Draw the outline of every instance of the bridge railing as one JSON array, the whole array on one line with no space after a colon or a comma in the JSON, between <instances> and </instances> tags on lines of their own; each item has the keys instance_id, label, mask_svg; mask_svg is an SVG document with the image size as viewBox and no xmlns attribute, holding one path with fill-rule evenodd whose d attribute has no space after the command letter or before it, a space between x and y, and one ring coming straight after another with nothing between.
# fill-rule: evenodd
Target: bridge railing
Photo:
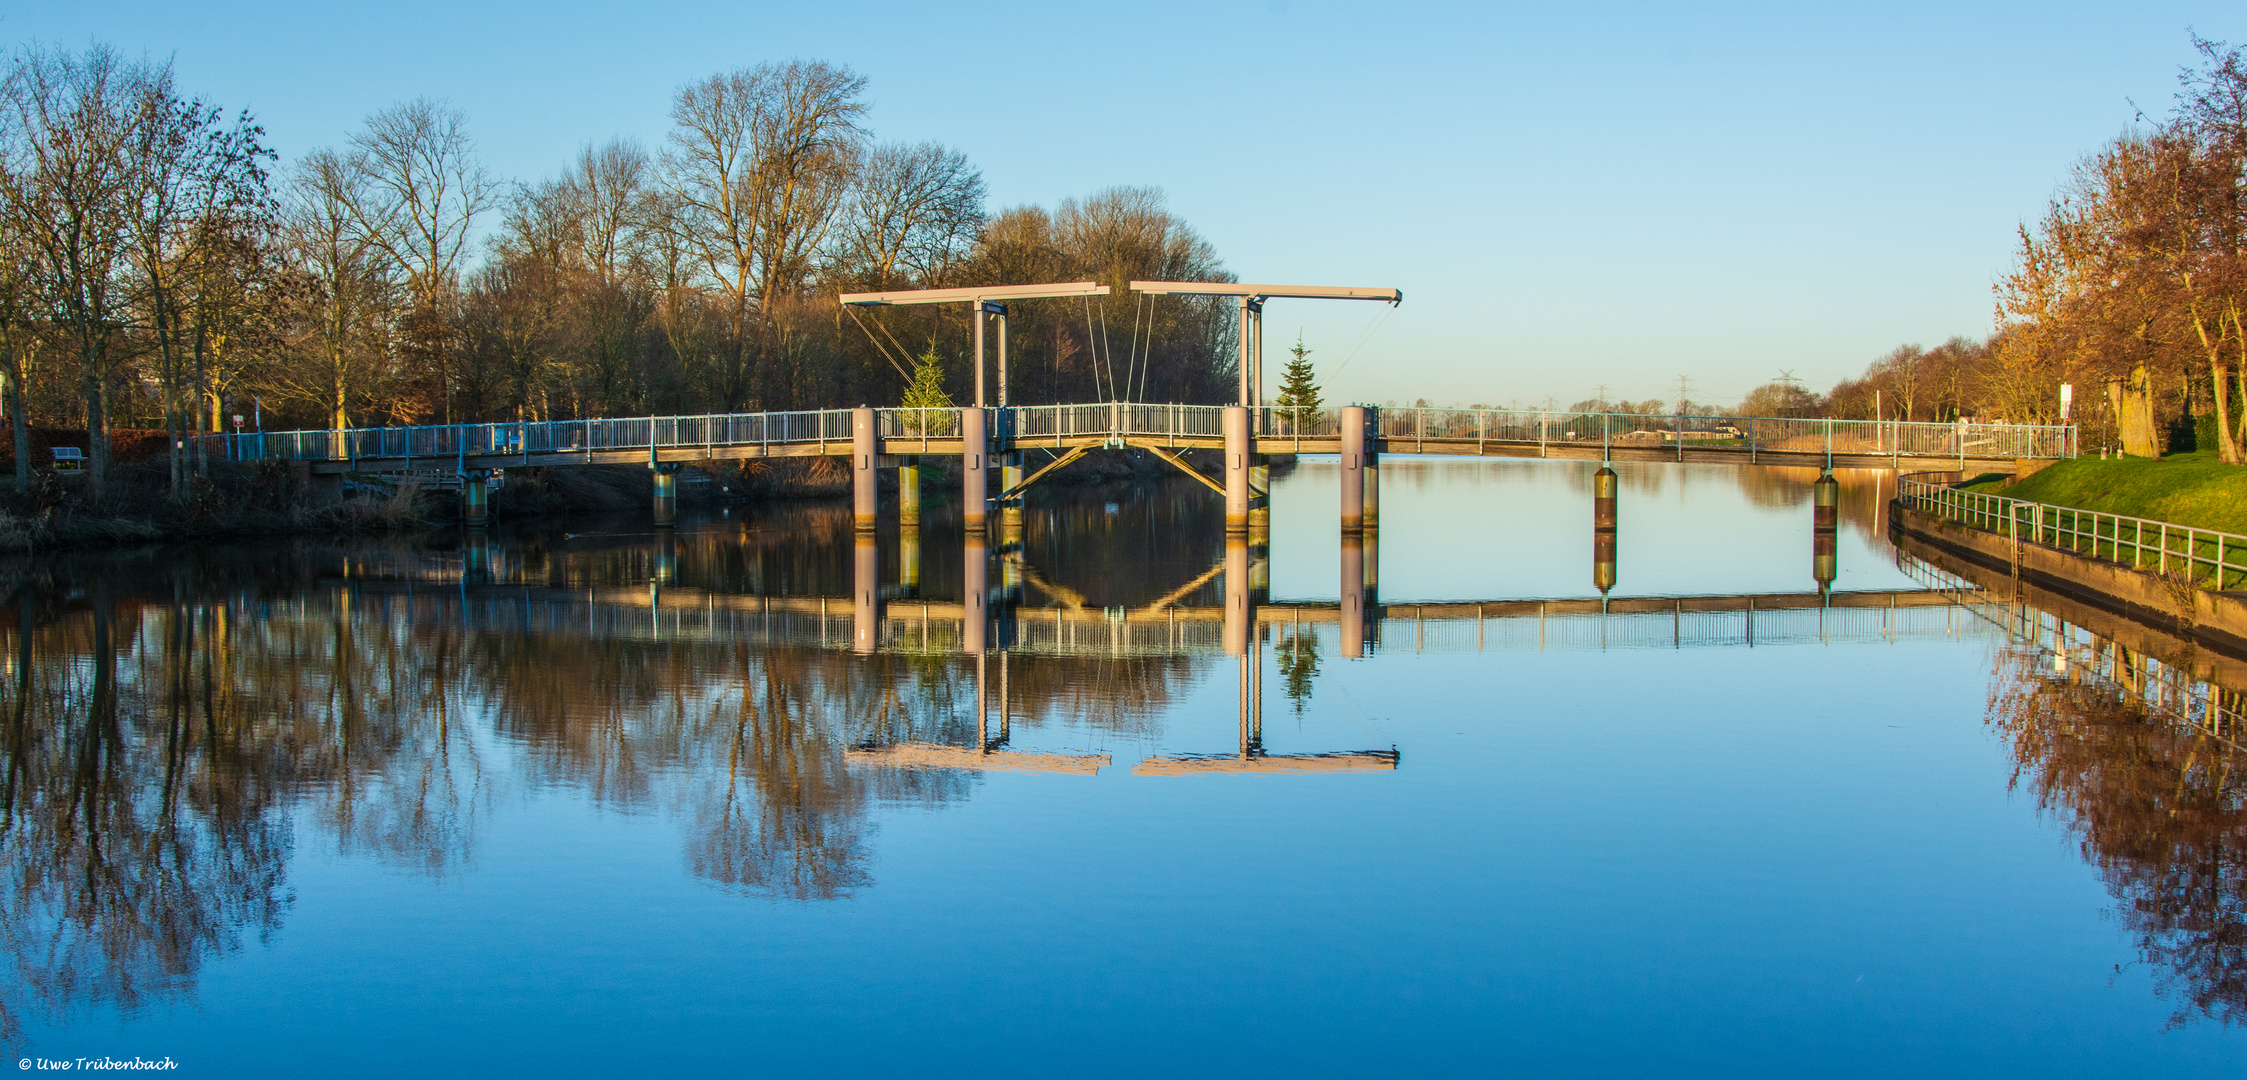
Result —
<instances>
[{"instance_id":1,"label":"bridge railing","mask_svg":"<svg viewBox=\"0 0 2247 1080\"><path fill-rule=\"evenodd\" d=\"M2066 458L2076 454L2076 429L2068 426L1774 418L1709 415L1663 415L1532 410L1456 409L1388 406L1378 409L1379 434L1393 445L1401 441L1613 444L1634 446L1678 444L1756 450L1776 450L1901 457L2018 458Z\"/></svg>"},{"instance_id":2,"label":"bridge railing","mask_svg":"<svg viewBox=\"0 0 2247 1080\"><path fill-rule=\"evenodd\" d=\"M1155 438L1176 437L1213 438L1222 436L1223 407L1210 406L1126 403L1018 407L1011 409L1014 437L1021 439L1103 436Z\"/></svg>"},{"instance_id":3,"label":"bridge railing","mask_svg":"<svg viewBox=\"0 0 2247 1080\"><path fill-rule=\"evenodd\" d=\"M850 442L851 416L849 409L638 418L414 426L315 431L266 432L230 438L229 453L238 459L336 460L471 457L676 448ZM951 415L952 432L957 435L957 410L929 410Z\"/></svg>"},{"instance_id":4,"label":"bridge railing","mask_svg":"<svg viewBox=\"0 0 2247 1080\"><path fill-rule=\"evenodd\" d=\"M2160 521L2025 501L1989 493L1970 491L1923 479L1931 473L1900 477L1897 494L1907 507L2020 541L2039 544L2163 574L2177 573L2204 587L2221 590L2247 582L2247 536Z\"/></svg>"}]
</instances>

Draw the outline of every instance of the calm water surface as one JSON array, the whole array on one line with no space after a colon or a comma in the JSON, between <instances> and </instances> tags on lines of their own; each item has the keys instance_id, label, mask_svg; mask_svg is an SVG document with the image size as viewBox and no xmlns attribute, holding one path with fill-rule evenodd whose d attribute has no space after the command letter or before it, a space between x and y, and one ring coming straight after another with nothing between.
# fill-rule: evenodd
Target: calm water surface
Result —
<instances>
[{"instance_id":1,"label":"calm water surface","mask_svg":"<svg viewBox=\"0 0 2247 1080\"><path fill-rule=\"evenodd\" d=\"M2247 809L2230 744L2199 729L2236 703L2213 662L2122 646L1967 573L1899 553L1886 538L1883 475L1847 476L1832 596L1813 575L1808 472L1625 465L1615 589L1594 589L1588 466L1537 462L1388 463L1362 659L1347 653L1332 463L1311 461L1277 480L1269 551L1226 552L1216 499L1192 485L1046 491L1017 547L980 554L994 618L978 656L962 602L976 576L956 521L940 511L920 530L913 573L894 523L859 550L842 507L804 506L703 519L660 537L638 519L575 519L409 543L279 543L48 560L5 567L3 909L11 974L0 991L7 1057L171 1057L190 1075L609 1074L715 1067L747 1075L2237 1075L2247 1042ZM1228 576L1252 585L1257 614L1245 660L1226 653Z\"/></svg>"}]
</instances>

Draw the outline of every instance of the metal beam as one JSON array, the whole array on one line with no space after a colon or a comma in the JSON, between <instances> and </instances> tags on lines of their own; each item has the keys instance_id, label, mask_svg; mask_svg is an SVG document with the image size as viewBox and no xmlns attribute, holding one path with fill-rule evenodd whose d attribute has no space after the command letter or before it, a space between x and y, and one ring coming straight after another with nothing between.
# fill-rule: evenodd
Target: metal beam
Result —
<instances>
[{"instance_id":1,"label":"metal beam","mask_svg":"<svg viewBox=\"0 0 2247 1080\"><path fill-rule=\"evenodd\" d=\"M972 287L842 294L839 299L844 306L871 306L967 303L1041 298L1106 296L1111 293L1110 287L1093 282L1063 283Z\"/></svg>"},{"instance_id":2,"label":"metal beam","mask_svg":"<svg viewBox=\"0 0 2247 1080\"><path fill-rule=\"evenodd\" d=\"M1149 295L1222 296L1250 297L1259 299L1276 298L1364 299L1401 303L1401 290L1386 288L1322 286L1300 286L1244 283L1141 281L1129 282L1129 289Z\"/></svg>"}]
</instances>

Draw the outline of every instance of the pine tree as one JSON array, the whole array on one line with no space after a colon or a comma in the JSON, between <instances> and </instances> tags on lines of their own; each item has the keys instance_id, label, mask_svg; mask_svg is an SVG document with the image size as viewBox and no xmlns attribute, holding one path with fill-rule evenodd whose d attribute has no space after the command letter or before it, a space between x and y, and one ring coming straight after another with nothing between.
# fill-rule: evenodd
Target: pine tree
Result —
<instances>
[{"instance_id":1,"label":"pine tree","mask_svg":"<svg viewBox=\"0 0 2247 1080\"><path fill-rule=\"evenodd\" d=\"M1295 430L1299 430L1315 421L1317 413L1321 406L1321 397L1312 365L1307 359L1312 351L1304 347L1300 333L1297 344L1288 350L1293 358L1285 365L1277 405Z\"/></svg>"},{"instance_id":2,"label":"pine tree","mask_svg":"<svg viewBox=\"0 0 2247 1080\"><path fill-rule=\"evenodd\" d=\"M953 402L944 388L941 358L932 339L925 351L917 358L912 380L907 388L902 401L903 407L909 409L948 409L953 407ZM912 434L935 434L935 431L923 432L919 430L918 416L905 421L913 427ZM937 427L943 424L941 420L931 427Z\"/></svg>"}]
</instances>

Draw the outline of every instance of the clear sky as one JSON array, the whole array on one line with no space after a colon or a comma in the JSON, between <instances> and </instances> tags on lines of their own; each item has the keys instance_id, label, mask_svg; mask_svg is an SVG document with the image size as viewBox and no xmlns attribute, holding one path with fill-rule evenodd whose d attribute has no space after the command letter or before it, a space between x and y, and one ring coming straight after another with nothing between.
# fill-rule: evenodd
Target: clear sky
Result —
<instances>
[{"instance_id":1,"label":"clear sky","mask_svg":"<svg viewBox=\"0 0 2247 1080\"><path fill-rule=\"evenodd\" d=\"M1696 400L1732 401L1785 368L1821 389L1898 344L1989 332L1992 279L2008 265L2018 223L2036 218L2073 160L2170 102L2192 28L2213 39L2247 40L2247 6L2232 2L1807 5L1324 4L1293 1L1122 4L610 3L15 3L0 5L0 41L111 45L175 59L183 88L261 117L284 159L343 139L368 113L424 93L464 107L487 164L504 177L531 180L557 171L580 146L623 133L660 147L671 93L685 81L771 59L818 58L850 65L870 78L870 126L881 139L938 140L964 150L984 172L996 206L1052 202L1117 183L1159 186L1244 281L1397 286L1407 299L1338 371L1349 346L1378 319L1375 304L1275 300L1266 314L1268 367L1300 331L1327 373L1330 396L1371 401L1527 403L1592 396L1665 397L1689 374Z\"/></svg>"}]
</instances>

